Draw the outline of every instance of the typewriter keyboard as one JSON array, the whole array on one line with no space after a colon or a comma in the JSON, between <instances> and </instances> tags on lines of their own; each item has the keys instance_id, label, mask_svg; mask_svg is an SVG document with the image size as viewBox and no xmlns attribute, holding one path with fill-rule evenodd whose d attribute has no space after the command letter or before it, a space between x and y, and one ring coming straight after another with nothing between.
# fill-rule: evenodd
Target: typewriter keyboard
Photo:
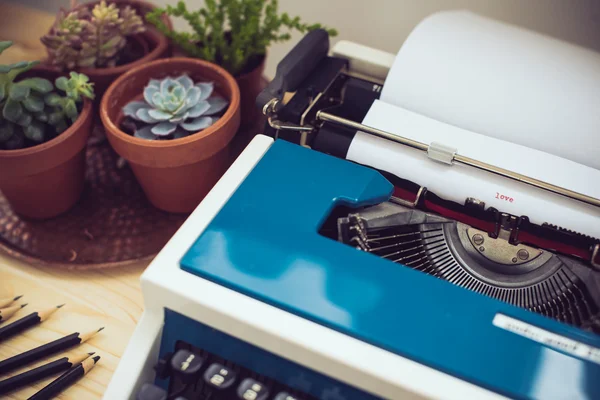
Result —
<instances>
[{"instance_id":1,"label":"typewriter keyboard","mask_svg":"<svg viewBox=\"0 0 600 400\"><path fill-rule=\"evenodd\" d=\"M169 353L159 361L155 368L158 376L163 379L168 379L168 390L150 383L143 384L137 395L137 400L236 400L307 400L315 398L294 389L213 354L179 340L174 353Z\"/></svg>"}]
</instances>

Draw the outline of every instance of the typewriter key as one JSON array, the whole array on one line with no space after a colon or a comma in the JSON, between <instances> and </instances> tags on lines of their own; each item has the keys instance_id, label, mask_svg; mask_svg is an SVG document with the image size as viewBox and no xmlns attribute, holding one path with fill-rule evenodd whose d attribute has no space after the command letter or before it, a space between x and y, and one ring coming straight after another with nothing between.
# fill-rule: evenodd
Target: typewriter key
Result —
<instances>
[{"instance_id":1,"label":"typewriter key","mask_svg":"<svg viewBox=\"0 0 600 400\"><path fill-rule=\"evenodd\" d=\"M267 387L261 383L255 380L250 378L245 378L242 382L238 388L237 393L240 399L247 400L264 400L268 398L269 392Z\"/></svg>"},{"instance_id":2,"label":"typewriter key","mask_svg":"<svg viewBox=\"0 0 600 400\"><path fill-rule=\"evenodd\" d=\"M171 367L175 375L181 379L183 383L194 383L200 376L200 371L204 361L202 357L187 350L178 350L172 358L171 361Z\"/></svg>"},{"instance_id":3,"label":"typewriter key","mask_svg":"<svg viewBox=\"0 0 600 400\"><path fill-rule=\"evenodd\" d=\"M212 386L220 389L224 389L230 386L234 383L236 376L234 371L222 365L223 364L214 363L205 371L204 375L204 379L206 383Z\"/></svg>"}]
</instances>

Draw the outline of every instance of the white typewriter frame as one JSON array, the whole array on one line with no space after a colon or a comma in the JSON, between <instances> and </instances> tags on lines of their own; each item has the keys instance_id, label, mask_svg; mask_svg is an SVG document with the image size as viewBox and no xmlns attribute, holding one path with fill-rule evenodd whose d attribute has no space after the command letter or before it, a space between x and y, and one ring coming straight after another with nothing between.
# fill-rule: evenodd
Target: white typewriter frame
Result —
<instances>
[{"instance_id":1,"label":"white typewriter frame","mask_svg":"<svg viewBox=\"0 0 600 400\"><path fill-rule=\"evenodd\" d=\"M153 382L161 338L165 307L294 362L381 397L391 399L504 399L500 395L323 326L191 274L180 269L179 261L274 142L271 138L259 134L244 151L151 263L141 277L141 285L144 301L144 311L104 395L105 400L134 399L138 389L144 382ZM335 56L347 58L353 71L380 79L384 79L394 59L393 55L342 40L332 51ZM321 396L327 400L341 400L335 393Z\"/></svg>"}]
</instances>

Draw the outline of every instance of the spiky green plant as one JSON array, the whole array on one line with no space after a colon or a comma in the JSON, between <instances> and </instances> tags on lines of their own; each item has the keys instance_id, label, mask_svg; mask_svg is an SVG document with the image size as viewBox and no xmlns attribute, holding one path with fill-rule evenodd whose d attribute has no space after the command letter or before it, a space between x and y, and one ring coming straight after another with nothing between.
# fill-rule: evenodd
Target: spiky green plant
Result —
<instances>
[{"instance_id":1,"label":"spiky green plant","mask_svg":"<svg viewBox=\"0 0 600 400\"><path fill-rule=\"evenodd\" d=\"M270 43L285 41L291 38L289 31L293 29L302 33L321 28L321 24L306 24L301 22L299 17L292 18L286 13L278 14L278 0L205 0L205 8L190 12L182 0L174 7L169 5L165 8L157 8L146 15L146 20L154 25L178 46L191 56L219 64L234 75L242 73L254 56L264 55ZM182 17L192 29L192 33L174 31L170 29L160 17L164 14L175 17ZM333 29L328 29L330 35L334 36L338 33ZM285 28L286 32L280 33Z\"/></svg>"},{"instance_id":2,"label":"spiky green plant","mask_svg":"<svg viewBox=\"0 0 600 400\"><path fill-rule=\"evenodd\" d=\"M78 104L82 102L82 97L94 98L92 84L88 82L88 77L71 71L70 78L62 77L55 80L56 87L66 94L61 95L54 91L54 85L46 79L34 77L15 81L20 74L29 70L39 62L25 61L8 65L0 65L0 149L12 150L25 147L29 144L37 144L48 140L67 129L69 125L75 121L79 115ZM12 45L11 41L0 42L0 54Z\"/></svg>"},{"instance_id":3,"label":"spiky green plant","mask_svg":"<svg viewBox=\"0 0 600 400\"><path fill-rule=\"evenodd\" d=\"M48 33L41 38L41 42L46 46L49 57L51 63L62 68L71 69L79 67L92 67L99 68L115 66L119 60L120 53L126 46L128 36L145 31L142 19L132 7L128 6L120 8L114 3L107 4L105 0L91 8L84 7L69 11L61 10L58 14L55 22Z\"/></svg>"}]
</instances>

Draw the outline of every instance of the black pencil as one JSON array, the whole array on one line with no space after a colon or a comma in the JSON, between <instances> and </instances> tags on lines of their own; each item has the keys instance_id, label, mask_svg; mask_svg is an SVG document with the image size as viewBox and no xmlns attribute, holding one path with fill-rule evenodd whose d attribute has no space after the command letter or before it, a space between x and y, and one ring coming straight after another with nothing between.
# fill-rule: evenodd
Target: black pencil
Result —
<instances>
[{"instance_id":1,"label":"black pencil","mask_svg":"<svg viewBox=\"0 0 600 400\"><path fill-rule=\"evenodd\" d=\"M12 298L4 298L0 299L0 308L9 306L10 305L15 301L19 300L19 299L24 296L20 295Z\"/></svg>"},{"instance_id":2,"label":"black pencil","mask_svg":"<svg viewBox=\"0 0 600 400\"><path fill-rule=\"evenodd\" d=\"M68 369L75 365L80 363L94 354L93 352L89 353L82 353L75 356L61 358L33 369L0 381L0 394L5 394L18 388L32 383Z\"/></svg>"},{"instance_id":3,"label":"black pencil","mask_svg":"<svg viewBox=\"0 0 600 400\"><path fill-rule=\"evenodd\" d=\"M4 373L50 355L74 346L84 342L102 330L103 328L100 329L83 333L76 332L54 341L35 348L15 356L11 357L0 362L0 374Z\"/></svg>"},{"instance_id":4,"label":"black pencil","mask_svg":"<svg viewBox=\"0 0 600 400\"><path fill-rule=\"evenodd\" d=\"M24 304L2 308L0 308L0 322L4 322L7 320L19 310L27 305L29 303L24 303Z\"/></svg>"},{"instance_id":5,"label":"black pencil","mask_svg":"<svg viewBox=\"0 0 600 400\"><path fill-rule=\"evenodd\" d=\"M59 393L75 382L89 372L93 368L100 358L100 356L95 356L85 360L76 366L66 372L29 398L28 400L37 400L52 399Z\"/></svg>"},{"instance_id":6,"label":"black pencil","mask_svg":"<svg viewBox=\"0 0 600 400\"><path fill-rule=\"evenodd\" d=\"M4 326L0 328L0 341L4 340L16 334L45 320L56 311L65 304L63 304L48 309L34 312L8 325Z\"/></svg>"}]
</instances>

